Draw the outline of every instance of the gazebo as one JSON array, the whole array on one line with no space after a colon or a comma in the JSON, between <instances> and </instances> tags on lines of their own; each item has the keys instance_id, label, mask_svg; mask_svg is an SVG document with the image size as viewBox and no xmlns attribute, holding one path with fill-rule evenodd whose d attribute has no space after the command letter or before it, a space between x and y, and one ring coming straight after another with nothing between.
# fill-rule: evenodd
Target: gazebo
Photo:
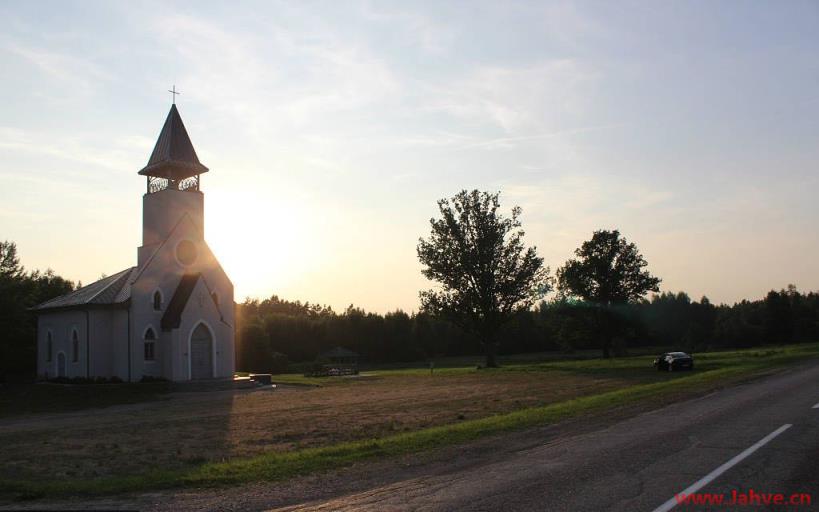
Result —
<instances>
[{"instance_id":1,"label":"gazebo","mask_svg":"<svg viewBox=\"0 0 819 512\"><path fill-rule=\"evenodd\" d=\"M333 364L348 366L357 366L359 358L359 354L343 347L338 346L319 355L319 359L328 361Z\"/></svg>"},{"instance_id":2,"label":"gazebo","mask_svg":"<svg viewBox=\"0 0 819 512\"><path fill-rule=\"evenodd\" d=\"M358 374L358 368L359 354L343 347L338 346L319 355L316 362L320 364L320 369L317 367L314 371L314 376L322 376L354 375Z\"/></svg>"}]
</instances>

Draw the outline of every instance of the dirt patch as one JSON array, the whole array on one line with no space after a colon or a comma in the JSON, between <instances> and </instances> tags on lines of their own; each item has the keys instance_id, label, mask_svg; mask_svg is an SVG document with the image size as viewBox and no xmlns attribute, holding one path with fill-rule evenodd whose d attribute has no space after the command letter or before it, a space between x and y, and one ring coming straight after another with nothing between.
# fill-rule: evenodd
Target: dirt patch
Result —
<instances>
[{"instance_id":1,"label":"dirt patch","mask_svg":"<svg viewBox=\"0 0 819 512\"><path fill-rule=\"evenodd\" d=\"M618 388L631 383L623 379L576 375L559 372L474 372L458 375L415 375L373 376L366 379L341 379L321 388L289 387L271 391L195 393L173 393L165 400L71 413L16 417L0 420L0 478L89 477L133 474L156 468L178 469L203 463L251 456L273 450L283 451L420 429L559 401Z\"/></svg>"}]
</instances>

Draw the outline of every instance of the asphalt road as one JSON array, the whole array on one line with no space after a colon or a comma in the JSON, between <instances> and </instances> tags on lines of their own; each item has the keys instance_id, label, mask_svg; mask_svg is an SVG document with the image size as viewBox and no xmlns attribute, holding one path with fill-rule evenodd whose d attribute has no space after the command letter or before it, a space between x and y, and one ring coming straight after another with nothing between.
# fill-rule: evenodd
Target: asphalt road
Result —
<instances>
[{"instance_id":1,"label":"asphalt road","mask_svg":"<svg viewBox=\"0 0 819 512\"><path fill-rule=\"evenodd\" d=\"M401 480L328 501L312 502L275 510L431 510L577 511L756 510L819 510L819 365L811 365L643 414L595 432L566 437L512 453L504 453L487 463ZM809 494L814 504L746 506L677 504L675 495L687 489L731 499L733 490L746 496L752 490L762 500L769 493L781 493L786 501L799 492Z\"/></svg>"}]
</instances>

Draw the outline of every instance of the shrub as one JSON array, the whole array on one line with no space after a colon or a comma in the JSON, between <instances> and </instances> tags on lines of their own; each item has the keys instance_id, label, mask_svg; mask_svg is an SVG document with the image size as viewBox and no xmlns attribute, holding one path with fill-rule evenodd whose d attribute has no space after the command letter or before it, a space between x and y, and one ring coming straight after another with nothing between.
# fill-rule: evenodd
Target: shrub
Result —
<instances>
[{"instance_id":1,"label":"shrub","mask_svg":"<svg viewBox=\"0 0 819 512\"><path fill-rule=\"evenodd\" d=\"M140 380L141 383L160 382L167 382L168 380L162 377L158 377L147 375L143 375L143 376Z\"/></svg>"}]
</instances>

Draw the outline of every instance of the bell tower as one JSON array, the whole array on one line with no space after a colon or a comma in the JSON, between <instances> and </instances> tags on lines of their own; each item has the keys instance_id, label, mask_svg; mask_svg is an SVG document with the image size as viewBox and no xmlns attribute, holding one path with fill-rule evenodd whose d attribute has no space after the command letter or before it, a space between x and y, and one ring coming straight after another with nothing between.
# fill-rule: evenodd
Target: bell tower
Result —
<instances>
[{"instance_id":1,"label":"bell tower","mask_svg":"<svg viewBox=\"0 0 819 512\"><path fill-rule=\"evenodd\" d=\"M186 213L200 229L200 237L204 237L204 197L200 189L201 175L209 171L199 160L175 104L173 104L168 114L148 163L138 174L146 176L147 183L146 192L143 197L143 228L142 245L138 250L138 266L142 267L149 257L170 234L172 229Z\"/></svg>"}]
</instances>

